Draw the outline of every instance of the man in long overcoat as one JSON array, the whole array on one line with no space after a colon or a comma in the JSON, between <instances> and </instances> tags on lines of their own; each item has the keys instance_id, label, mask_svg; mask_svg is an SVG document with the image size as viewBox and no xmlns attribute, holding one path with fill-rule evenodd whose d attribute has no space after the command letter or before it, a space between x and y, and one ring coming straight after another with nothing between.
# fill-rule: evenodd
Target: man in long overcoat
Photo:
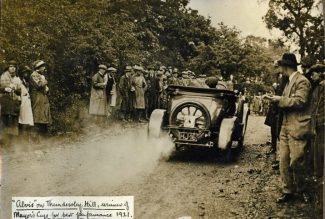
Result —
<instances>
[{"instance_id":1,"label":"man in long overcoat","mask_svg":"<svg viewBox=\"0 0 325 219\"><path fill-rule=\"evenodd\" d=\"M124 73L125 74L121 76L119 83L119 88L121 99L121 104L122 120L126 121L130 121L131 120L131 116L132 102L133 102L131 98L131 84L132 80L131 76L132 68L131 66L126 66Z\"/></svg>"},{"instance_id":2,"label":"man in long overcoat","mask_svg":"<svg viewBox=\"0 0 325 219\"><path fill-rule=\"evenodd\" d=\"M115 109L117 100L117 96L116 77L116 72L117 70L113 67L109 67L107 71L107 80L106 91L108 107L109 114L115 114Z\"/></svg>"},{"instance_id":3,"label":"man in long overcoat","mask_svg":"<svg viewBox=\"0 0 325 219\"><path fill-rule=\"evenodd\" d=\"M92 115L101 117L106 116L107 116L108 111L107 106L107 96L106 92L107 78L106 72L107 70L107 66L102 64L98 65L99 69L97 73L93 75L92 80L92 84L90 97L89 114Z\"/></svg>"},{"instance_id":4,"label":"man in long overcoat","mask_svg":"<svg viewBox=\"0 0 325 219\"><path fill-rule=\"evenodd\" d=\"M305 189L306 182L305 181L305 152L308 138L310 138L311 115L308 109L308 102L310 95L311 86L309 80L297 71L297 61L295 55L291 53L285 53L279 63L282 69L282 72L288 76L289 80L283 92L282 96L269 96L268 98L275 102L278 102L278 106L283 110L283 121L281 129L279 150L280 160L280 173L283 184L282 191L282 195L277 200L277 202L287 202L297 198L298 196L306 201L308 198Z\"/></svg>"},{"instance_id":5,"label":"man in long overcoat","mask_svg":"<svg viewBox=\"0 0 325 219\"><path fill-rule=\"evenodd\" d=\"M147 84L145 79L143 76L143 69L141 66L137 66L134 68L135 74L135 76L132 81L132 85L134 89L135 98L134 107L136 111L137 116L136 118L138 122L143 122L142 118L144 114L145 106L145 93L147 86Z\"/></svg>"},{"instance_id":6,"label":"man in long overcoat","mask_svg":"<svg viewBox=\"0 0 325 219\"><path fill-rule=\"evenodd\" d=\"M50 125L52 121L50 111L50 106L48 96L49 90L48 85L47 87L48 82L43 74L47 71L46 70L45 62L41 60L34 61L34 70L30 77L30 92L32 108L33 113L34 125L38 134L42 135L46 135L48 131L48 125Z\"/></svg>"},{"instance_id":7,"label":"man in long overcoat","mask_svg":"<svg viewBox=\"0 0 325 219\"><path fill-rule=\"evenodd\" d=\"M149 66L148 68L149 72L149 76L150 86L148 86L148 115L150 116L153 110L157 108L158 106L158 85L159 81L156 74L155 70L153 66Z\"/></svg>"},{"instance_id":8,"label":"man in long overcoat","mask_svg":"<svg viewBox=\"0 0 325 219\"><path fill-rule=\"evenodd\" d=\"M324 111L325 105L324 101L325 89L325 83L324 79L325 65L321 64L316 64L310 68L310 73L311 79L313 83L312 96L311 102L312 122L313 127L311 128L314 132L315 136L312 141L312 145L311 147L313 158L313 163L314 175L318 178L322 178L324 171L324 146L325 138L324 140L325 124L325 109Z\"/></svg>"}]
</instances>

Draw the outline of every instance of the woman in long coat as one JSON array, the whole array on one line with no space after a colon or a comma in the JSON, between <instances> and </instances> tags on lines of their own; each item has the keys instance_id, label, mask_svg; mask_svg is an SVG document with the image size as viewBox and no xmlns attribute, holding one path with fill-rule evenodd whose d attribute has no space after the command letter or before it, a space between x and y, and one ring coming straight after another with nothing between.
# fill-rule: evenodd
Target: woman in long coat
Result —
<instances>
[{"instance_id":1,"label":"woman in long coat","mask_svg":"<svg viewBox=\"0 0 325 219\"><path fill-rule=\"evenodd\" d=\"M3 125L2 135L5 146L11 146L13 137L18 135L18 119L20 107L20 103L21 83L20 79L16 75L16 61L10 61L9 63L8 70L3 73L0 78L0 95L1 113L2 127Z\"/></svg>"},{"instance_id":2,"label":"woman in long coat","mask_svg":"<svg viewBox=\"0 0 325 219\"><path fill-rule=\"evenodd\" d=\"M145 91L147 87L147 84L145 79L142 75L143 68L137 66L137 67L134 68L136 74L137 75L133 78L132 85L134 88L135 97L134 108L136 109L137 113L137 118L140 123L142 121L141 116L143 115L145 107Z\"/></svg>"},{"instance_id":3,"label":"woman in long coat","mask_svg":"<svg viewBox=\"0 0 325 219\"><path fill-rule=\"evenodd\" d=\"M99 65L99 70L92 78L92 85L90 98L89 113L90 115L101 116L107 116L108 111L107 106L107 97L106 93L107 77L106 73L107 67L104 65Z\"/></svg>"}]
</instances>

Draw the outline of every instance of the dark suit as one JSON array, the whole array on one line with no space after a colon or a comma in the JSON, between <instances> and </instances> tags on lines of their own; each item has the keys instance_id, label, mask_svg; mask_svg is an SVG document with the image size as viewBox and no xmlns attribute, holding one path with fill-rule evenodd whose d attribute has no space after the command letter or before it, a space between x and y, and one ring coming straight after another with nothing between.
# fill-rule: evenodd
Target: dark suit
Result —
<instances>
[{"instance_id":1,"label":"dark suit","mask_svg":"<svg viewBox=\"0 0 325 219\"><path fill-rule=\"evenodd\" d=\"M281 97L278 106L283 110L283 121L280 136L280 144L279 148L280 152L280 172L283 183L283 193L289 193L300 192L304 190L305 158L305 151L307 143L308 135L310 131L311 119L311 115L308 109L308 102L310 95L311 84L304 76L297 72L289 82L285 88Z\"/></svg>"}]
</instances>

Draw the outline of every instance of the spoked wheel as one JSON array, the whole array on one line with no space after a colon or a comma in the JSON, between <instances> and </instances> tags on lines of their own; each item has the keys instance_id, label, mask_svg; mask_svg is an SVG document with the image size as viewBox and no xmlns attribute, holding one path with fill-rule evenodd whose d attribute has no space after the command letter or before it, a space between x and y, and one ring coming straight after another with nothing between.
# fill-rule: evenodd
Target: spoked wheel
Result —
<instances>
[{"instance_id":1,"label":"spoked wheel","mask_svg":"<svg viewBox=\"0 0 325 219\"><path fill-rule=\"evenodd\" d=\"M207 109L203 106L196 103L186 103L176 107L170 118L170 124L173 125L180 127L194 128L205 129L209 128L210 124L210 117Z\"/></svg>"}]
</instances>

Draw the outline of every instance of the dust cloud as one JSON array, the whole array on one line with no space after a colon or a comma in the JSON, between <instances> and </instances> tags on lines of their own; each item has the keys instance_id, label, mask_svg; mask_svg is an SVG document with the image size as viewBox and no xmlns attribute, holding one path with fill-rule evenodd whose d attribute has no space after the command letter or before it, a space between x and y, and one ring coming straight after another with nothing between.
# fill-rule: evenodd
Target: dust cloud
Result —
<instances>
[{"instance_id":1,"label":"dust cloud","mask_svg":"<svg viewBox=\"0 0 325 219\"><path fill-rule=\"evenodd\" d=\"M168 138L164 138L152 140L147 138L147 126L144 124L121 124L117 123L111 125L106 128L95 126L89 126L86 131L86 135L67 141L67 137L54 137L44 141L42 145L24 144L14 145L13 149L3 154L2 169L2 192L13 195L29 196L46 195L103 195L101 192L115 186L122 185L130 179L141 179L152 172L160 160L167 158L174 149L174 145ZM20 182L25 182L22 188Z\"/></svg>"},{"instance_id":2,"label":"dust cloud","mask_svg":"<svg viewBox=\"0 0 325 219\"><path fill-rule=\"evenodd\" d=\"M166 159L174 149L174 145L167 137L158 139L147 139L147 126L137 127L131 130L124 129L118 125L114 129L115 132L121 132L117 135L105 135L105 133L99 133L86 142L80 145L76 145L77 151L74 152L72 161L80 159L80 167L77 166L78 172L81 176L87 176L83 182L86 183L91 187L98 187L99 183L100 182L106 185L115 185L123 183L132 177L141 177L151 172L157 164L160 159Z\"/></svg>"}]
</instances>

